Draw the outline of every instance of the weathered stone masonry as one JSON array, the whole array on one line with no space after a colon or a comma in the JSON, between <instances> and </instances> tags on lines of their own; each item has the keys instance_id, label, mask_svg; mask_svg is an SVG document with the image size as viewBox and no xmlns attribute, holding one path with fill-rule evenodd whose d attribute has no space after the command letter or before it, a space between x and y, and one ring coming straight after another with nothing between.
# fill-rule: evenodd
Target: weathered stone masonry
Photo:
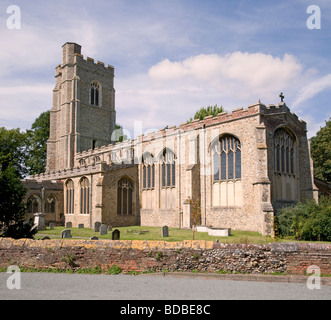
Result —
<instances>
[{"instance_id":1,"label":"weathered stone masonry","mask_svg":"<svg viewBox=\"0 0 331 320\"><path fill-rule=\"evenodd\" d=\"M133 271L141 272L148 271L195 271L212 273L218 271L234 273L270 273L305 274L308 266L315 265L319 267L322 274L331 274L331 244L299 243L272 243L264 245L252 244L231 244L215 243L211 241L185 241L179 242L126 240L122 241L100 240L41 240L0 238L0 267L6 268L10 265L16 265L27 268L57 268L62 269L73 268L65 261L68 256L74 263L74 268L79 268L101 266L104 270L113 265L119 266L124 272Z\"/></svg>"},{"instance_id":2,"label":"weathered stone masonry","mask_svg":"<svg viewBox=\"0 0 331 320\"><path fill-rule=\"evenodd\" d=\"M238 230L256 231L264 235L273 235L273 217L282 206L309 199L317 199L317 190L313 180L313 168L310 157L306 123L291 112L283 100L277 105L265 105L260 102L228 112L223 112L214 117L210 116L145 134L136 131L134 139L116 143L113 135L116 121L114 78L114 67L82 56L80 44L66 43L63 47L62 63L56 67L53 101L50 117L50 135L47 145L47 172L27 178L24 183L29 191L26 202L35 201L30 214L42 212L42 198L40 186L45 188L45 193L54 200L56 208L45 217L46 224L54 221L59 225L70 221L75 228L80 224L92 229L96 221L114 226L140 225L145 226L166 226L180 228L192 228L193 216L189 199L198 200L201 208L201 225ZM55 192L48 188L52 181L63 187Z\"/></svg>"}]
</instances>

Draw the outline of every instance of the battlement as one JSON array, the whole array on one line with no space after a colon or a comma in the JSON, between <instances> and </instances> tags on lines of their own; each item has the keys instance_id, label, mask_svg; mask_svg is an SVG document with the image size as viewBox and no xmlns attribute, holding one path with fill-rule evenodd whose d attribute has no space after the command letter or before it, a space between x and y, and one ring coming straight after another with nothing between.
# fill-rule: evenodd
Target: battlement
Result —
<instances>
[{"instance_id":1,"label":"battlement","mask_svg":"<svg viewBox=\"0 0 331 320\"><path fill-rule=\"evenodd\" d=\"M30 182L40 183L41 181L56 180L62 180L67 178L81 175L85 175L93 173L102 172L109 170L110 170L109 166L104 162L99 161L92 164L73 168L47 172L30 176L31 177L25 181Z\"/></svg>"},{"instance_id":2,"label":"battlement","mask_svg":"<svg viewBox=\"0 0 331 320\"><path fill-rule=\"evenodd\" d=\"M167 138L181 134L189 133L190 131L201 130L224 123L261 115L266 116L270 116L285 113L300 126L304 129L306 129L306 124L303 120L299 120L297 116L287 107L285 103L281 103L278 105L270 105L266 106L260 102L255 104L250 105L246 108L241 107L233 110L229 113L225 112L220 113L216 116L207 116L202 120L196 119L190 122L180 124L179 126L173 126L161 129L158 131L140 135L134 139L107 145L97 148L84 151L75 155L75 162L77 166L86 165L90 165L97 161L105 162L110 165L118 163L130 164L137 159L133 159L132 150L140 144L155 140Z\"/></svg>"},{"instance_id":3,"label":"battlement","mask_svg":"<svg viewBox=\"0 0 331 320\"><path fill-rule=\"evenodd\" d=\"M274 115L282 113L286 113L301 126L306 130L306 122L300 120L296 114L290 111L284 102L277 105L270 105L266 106L258 101L258 103L250 105L246 108L241 107L234 109L230 113L226 112L219 113L218 115L213 117L212 115L206 116L203 120L196 119L190 122L183 123L178 126L174 126L162 129L158 131L139 136L142 142L164 137L173 134L178 134L179 131L184 132L194 130L204 129L209 127L236 120L249 117L256 116L260 114L265 115Z\"/></svg>"},{"instance_id":4,"label":"battlement","mask_svg":"<svg viewBox=\"0 0 331 320\"><path fill-rule=\"evenodd\" d=\"M61 68L62 68L68 65L73 65L78 63L82 63L87 65L89 68L92 65L100 69L101 70L114 73L114 67L110 65L105 66L105 63L98 61L95 62L93 58L89 57L88 56L85 60L84 57L81 53L81 46L75 43L68 42L63 45L62 62L62 64L57 66L56 69L56 74L59 74Z\"/></svg>"},{"instance_id":5,"label":"battlement","mask_svg":"<svg viewBox=\"0 0 331 320\"><path fill-rule=\"evenodd\" d=\"M30 190L40 190L41 187L43 187L47 189L48 190L61 190L63 187L63 185L61 181L53 179L42 181L40 179L36 179L37 176L42 176L43 174L39 175L32 176L29 178L22 180L22 181L25 186L29 185L28 186Z\"/></svg>"},{"instance_id":6,"label":"battlement","mask_svg":"<svg viewBox=\"0 0 331 320\"><path fill-rule=\"evenodd\" d=\"M283 102L282 102L277 105L271 104L270 104L262 109L262 113L265 115L273 115L277 114L284 113L288 114L295 122L305 130L307 130L307 123L303 120L298 118L298 117L295 113L290 111L289 107Z\"/></svg>"},{"instance_id":7,"label":"battlement","mask_svg":"<svg viewBox=\"0 0 331 320\"><path fill-rule=\"evenodd\" d=\"M111 71L112 73L114 72L114 68L113 66L108 64L107 67L104 62L98 61L94 62L96 61L94 59L90 57L86 57L86 59L85 60L83 55L79 53L75 53L74 56L74 63L84 63L88 66L94 65L96 67L106 71Z\"/></svg>"}]
</instances>

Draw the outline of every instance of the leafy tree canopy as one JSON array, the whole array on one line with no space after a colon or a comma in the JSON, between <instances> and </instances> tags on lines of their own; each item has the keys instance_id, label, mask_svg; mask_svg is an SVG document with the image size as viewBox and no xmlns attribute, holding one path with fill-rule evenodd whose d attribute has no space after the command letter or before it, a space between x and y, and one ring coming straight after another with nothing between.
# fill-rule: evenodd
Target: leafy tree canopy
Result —
<instances>
[{"instance_id":1,"label":"leafy tree canopy","mask_svg":"<svg viewBox=\"0 0 331 320\"><path fill-rule=\"evenodd\" d=\"M25 215L26 209L23 200L26 191L17 172L17 168L10 164L6 168L5 170L0 170L0 236L16 238L23 238L27 237L31 238L37 231L32 229L33 223L32 219L29 222L25 221Z\"/></svg>"},{"instance_id":2,"label":"leafy tree canopy","mask_svg":"<svg viewBox=\"0 0 331 320\"><path fill-rule=\"evenodd\" d=\"M15 169L17 174L22 177L27 174L27 169L25 165L26 153L27 149L26 140L27 135L19 129L12 129L8 130L2 126L0 129L0 170L4 171L11 166Z\"/></svg>"},{"instance_id":3,"label":"leafy tree canopy","mask_svg":"<svg viewBox=\"0 0 331 320\"><path fill-rule=\"evenodd\" d=\"M318 178L331 182L331 117L326 123L326 125L319 130L315 136L311 138L311 154L314 164L314 175Z\"/></svg>"},{"instance_id":4,"label":"leafy tree canopy","mask_svg":"<svg viewBox=\"0 0 331 320\"><path fill-rule=\"evenodd\" d=\"M26 164L31 175L35 174L39 174L46 171L47 141L49 137L50 115L50 111L47 111L40 114L40 116L36 119L32 125L31 130L27 130L27 138L28 152L26 160Z\"/></svg>"},{"instance_id":5,"label":"leafy tree canopy","mask_svg":"<svg viewBox=\"0 0 331 320\"><path fill-rule=\"evenodd\" d=\"M127 139L127 136L123 134L123 126L119 124L116 124L115 129L115 134L116 135L112 136L112 140L115 141L121 142Z\"/></svg>"},{"instance_id":6,"label":"leafy tree canopy","mask_svg":"<svg viewBox=\"0 0 331 320\"><path fill-rule=\"evenodd\" d=\"M218 113L221 113L225 111L223 107L223 106L218 107L217 104L213 106L208 105L207 107L203 107L201 108L197 111L196 112L194 116L194 120L197 119L203 120L204 118L205 117L211 115L214 117L218 115ZM192 122L193 120L191 117L189 122Z\"/></svg>"}]
</instances>

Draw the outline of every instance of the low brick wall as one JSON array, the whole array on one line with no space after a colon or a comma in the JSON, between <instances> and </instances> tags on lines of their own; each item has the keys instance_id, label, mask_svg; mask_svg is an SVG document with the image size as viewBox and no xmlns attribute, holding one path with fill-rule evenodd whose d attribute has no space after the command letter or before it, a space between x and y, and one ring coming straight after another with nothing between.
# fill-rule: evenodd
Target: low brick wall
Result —
<instances>
[{"instance_id":1,"label":"low brick wall","mask_svg":"<svg viewBox=\"0 0 331 320\"><path fill-rule=\"evenodd\" d=\"M6 268L10 265L16 265L27 268L56 268L63 269L101 266L104 270L113 265L119 266L124 272L133 271L141 272L148 271L161 272L165 270L172 271L190 271L211 272L220 271L236 273L273 273L304 274L308 266L313 265L320 267L322 274L331 274L331 244L299 243L272 243L264 245L250 244L230 244L216 243L209 241L189 241L177 242L155 241L134 241L125 240L121 241L101 240L71 240L67 239L41 240L0 238L0 267Z\"/></svg>"}]
</instances>

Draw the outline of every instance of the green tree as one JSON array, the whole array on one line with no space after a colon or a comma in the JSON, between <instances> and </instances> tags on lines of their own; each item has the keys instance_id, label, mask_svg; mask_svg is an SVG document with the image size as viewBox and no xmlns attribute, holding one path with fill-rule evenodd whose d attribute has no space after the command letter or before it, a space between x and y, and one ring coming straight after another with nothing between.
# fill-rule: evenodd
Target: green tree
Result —
<instances>
[{"instance_id":1,"label":"green tree","mask_svg":"<svg viewBox=\"0 0 331 320\"><path fill-rule=\"evenodd\" d=\"M112 137L114 142L115 141L121 142L127 139L127 136L123 134L123 126L119 125L121 124L116 124L115 129L116 134L115 137Z\"/></svg>"},{"instance_id":2,"label":"green tree","mask_svg":"<svg viewBox=\"0 0 331 320\"><path fill-rule=\"evenodd\" d=\"M202 107L197 111L196 112L194 116L194 119L198 119L203 120L204 118L205 117L211 115L214 117L218 115L218 113L221 113L225 111L223 107L223 106L218 107L217 104L213 106ZM191 117L189 122L192 122L193 120Z\"/></svg>"},{"instance_id":3,"label":"green tree","mask_svg":"<svg viewBox=\"0 0 331 320\"><path fill-rule=\"evenodd\" d=\"M315 136L311 138L311 154L314 164L314 175L318 178L331 182L331 117L326 123L326 125L319 130Z\"/></svg>"},{"instance_id":4,"label":"green tree","mask_svg":"<svg viewBox=\"0 0 331 320\"><path fill-rule=\"evenodd\" d=\"M26 133L20 131L20 129L12 129L8 130L2 126L0 129L0 170L4 171L11 166L15 169L17 174L21 177L24 177L27 173L27 169L25 163L27 151L26 142Z\"/></svg>"},{"instance_id":5,"label":"green tree","mask_svg":"<svg viewBox=\"0 0 331 320\"><path fill-rule=\"evenodd\" d=\"M200 201L201 200L197 199L194 200L189 197L188 199L190 203L190 208L192 220L192 240L194 240L195 231L197 226L198 225L200 224L201 216L201 210Z\"/></svg>"},{"instance_id":6,"label":"green tree","mask_svg":"<svg viewBox=\"0 0 331 320\"><path fill-rule=\"evenodd\" d=\"M26 161L26 165L31 175L40 173L45 172L46 168L47 146L47 141L49 137L50 117L50 111L47 111L40 114L40 116L36 119L32 125L31 130L27 130L27 138L28 152Z\"/></svg>"},{"instance_id":7,"label":"green tree","mask_svg":"<svg viewBox=\"0 0 331 320\"><path fill-rule=\"evenodd\" d=\"M36 231L32 229L33 223L31 219L28 223L25 219L26 208L23 202L23 198L26 192L16 168L12 165L8 165L5 170L0 170L0 236L4 237L21 238L32 238Z\"/></svg>"},{"instance_id":8,"label":"green tree","mask_svg":"<svg viewBox=\"0 0 331 320\"><path fill-rule=\"evenodd\" d=\"M275 223L277 232L277 236L286 237L290 236L298 240L315 241L331 241L331 197L324 197L326 198L321 198L318 204L313 200L297 203L296 205L283 208L278 213L275 218Z\"/></svg>"},{"instance_id":9,"label":"green tree","mask_svg":"<svg viewBox=\"0 0 331 320\"><path fill-rule=\"evenodd\" d=\"M3 127L0 130L0 236L13 237L13 238L32 237L35 231L31 230L34 221L25 222L25 207L23 200L26 190L22 184L21 180L28 172L26 165L27 149L27 134L19 129L12 129L8 130Z\"/></svg>"}]
</instances>

